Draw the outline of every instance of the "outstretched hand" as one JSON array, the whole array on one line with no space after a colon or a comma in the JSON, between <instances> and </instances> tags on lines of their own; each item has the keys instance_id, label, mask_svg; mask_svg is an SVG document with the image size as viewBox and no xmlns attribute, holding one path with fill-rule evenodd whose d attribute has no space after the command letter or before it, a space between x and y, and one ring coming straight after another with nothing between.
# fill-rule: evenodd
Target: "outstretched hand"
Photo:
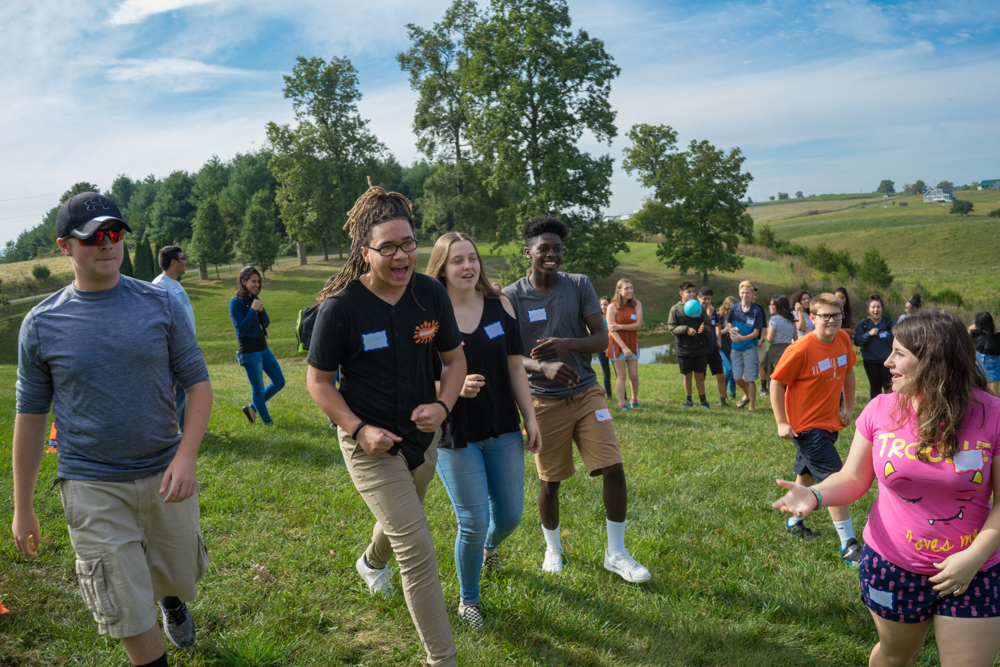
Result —
<instances>
[{"instance_id":1,"label":"outstretched hand","mask_svg":"<svg viewBox=\"0 0 1000 667\"><path fill-rule=\"evenodd\" d=\"M784 496L772 504L772 508L780 510L785 515L800 517L805 517L817 508L818 502L816 497L806 486L793 482L780 479L775 479L778 485L788 490Z\"/></svg>"}]
</instances>

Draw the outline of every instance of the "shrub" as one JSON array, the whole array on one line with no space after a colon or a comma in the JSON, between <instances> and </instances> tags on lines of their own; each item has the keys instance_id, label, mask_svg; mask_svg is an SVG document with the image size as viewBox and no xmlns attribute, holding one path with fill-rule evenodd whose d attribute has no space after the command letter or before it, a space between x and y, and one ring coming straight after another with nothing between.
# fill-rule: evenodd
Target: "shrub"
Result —
<instances>
[{"instance_id":1,"label":"shrub","mask_svg":"<svg viewBox=\"0 0 1000 667\"><path fill-rule=\"evenodd\" d=\"M971 201L955 199L952 203L950 213L965 216L972 212L974 206Z\"/></svg>"},{"instance_id":2,"label":"shrub","mask_svg":"<svg viewBox=\"0 0 1000 667\"><path fill-rule=\"evenodd\" d=\"M891 286L894 280L885 258L875 249L873 248L866 253L858 270L858 279L863 285L884 290L888 290Z\"/></svg>"},{"instance_id":3,"label":"shrub","mask_svg":"<svg viewBox=\"0 0 1000 667\"><path fill-rule=\"evenodd\" d=\"M964 301L962 295L954 289L946 288L931 295L927 295L929 300L942 304L948 304L960 307L964 307Z\"/></svg>"},{"instance_id":4,"label":"shrub","mask_svg":"<svg viewBox=\"0 0 1000 667\"><path fill-rule=\"evenodd\" d=\"M50 269L46 265L40 264L36 264L32 266L31 272L34 278L40 281L47 279L51 274Z\"/></svg>"},{"instance_id":5,"label":"shrub","mask_svg":"<svg viewBox=\"0 0 1000 667\"><path fill-rule=\"evenodd\" d=\"M999 208L991 210L988 214L988 216L991 217L1000 218L1000 208Z\"/></svg>"},{"instance_id":6,"label":"shrub","mask_svg":"<svg viewBox=\"0 0 1000 667\"><path fill-rule=\"evenodd\" d=\"M758 229L756 233L756 245L768 248L775 248L778 244L778 240L769 224L762 224Z\"/></svg>"}]
</instances>

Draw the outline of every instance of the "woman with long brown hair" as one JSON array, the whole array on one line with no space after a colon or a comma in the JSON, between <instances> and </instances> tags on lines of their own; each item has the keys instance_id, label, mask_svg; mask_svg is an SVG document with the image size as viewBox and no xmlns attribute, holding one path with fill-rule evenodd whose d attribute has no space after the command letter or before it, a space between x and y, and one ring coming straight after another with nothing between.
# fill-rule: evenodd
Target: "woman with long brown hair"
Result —
<instances>
[{"instance_id":1,"label":"woman with long brown hair","mask_svg":"<svg viewBox=\"0 0 1000 667\"><path fill-rule=\"evenodd\" d=\"M811 487L777 480L788 492L771 506L790 516L804 517L821 506L845 506L864 496L876 479L880 488L864 532L864 543L859 568L862 598L872 614L880 639L871 652L870 666L912 665L921 650L928 629L933 625L942 665L992 666L1000 650L1000 610L996 592L1000 584L1000 510L989 498L1000 496L1000 400L986 392L986 378L976 363L975 348L961 321L946 313L928 312L910 316L895 327L891 354L884 364L891 372L893 393L874 396L860 416L848 459L842 470Z\"/></svg>"},{"instance_id":2,"label":"woman with long brown hair","mask_svg":"<svg viewBox=\"0 0 1000 667\"><path fill-rule=\"evenodd\" d=\"M616 373L616 391L619 408L625 410L639 408L638 393L639 384L638 371L638 359L639 355L638 332L642 325L643 319L642 303L634 298L634 287L630 280L623 278L618 281L613 299L607 310L609 344L606 353L614 365ZM631 392L631 405L625 392L626 371L628 376Z\"/></svg>"},{"instance_id":3,"label":"woman with long brown hair","mask_svg":"<svg viewBox=\"0 0 1000 667\"><path fill-rule=\"evenodd\" d=\"M454 553L460 588L459 616L474 629L483 629L484 618L480 604L480 574L484 566L496 572L502 567L498 547L513 533L522 519L524 490L524 449L539 452L541 441L526 374L522 362L523 348L518 323L508 298L493 288L486 276L473 238L459 231L442 234L432 250L426 273L444 285L453 306L467 361L467 374L464 386L451 415L451 437L439 447L437 470L452 502L458 522ZM524 418L526 442L520 430L520 416Z\"/></svg>"},{"instance_id":4,"label":"woman with long brown hair","mask_svg":"<svg viewBox=\"0 0 1000 667\"><path fill-rule=\"evenodd\" d=\"M417 245L410 201L402 195L371 186L349 212L346 228L352 241L350 256L334 281L323 289L308 355L307 387L316 404L336 424L341 452L352 481L377 521L368 547L356 561L356 570L373 594L389 594L393 589L388 563L394 554L399 565L406 602L431 666L457 667L457 656L440 581L435 550L422 503L434 474L440 429L461 392L467 374L461 337L447 292L437 281L416 272ZM434 362L441 358L440 392L436 392ZM342 374L339 389L334 382L338 367Z\"/></svg>"},{"instance_id":5,"label":"woman with long brown hair","mask_svg":"<svg viewBox=\"0 0 1000 667\"><path fill-rule=\"evenodd\" d=\"M285 386L285 380L279 363L267 345L267 330L270 320L259 298L262 282L260 273L254 266L245 266L238 276L237 289L229 304L229 311L238 342L237 361L244 368L251 386L251 403L242 407L242 411L252 425L259 415L264 425L273 425L266 403ZM264 382L265 373L271 382L265 387Z\"/></svg>"}]
</instances>

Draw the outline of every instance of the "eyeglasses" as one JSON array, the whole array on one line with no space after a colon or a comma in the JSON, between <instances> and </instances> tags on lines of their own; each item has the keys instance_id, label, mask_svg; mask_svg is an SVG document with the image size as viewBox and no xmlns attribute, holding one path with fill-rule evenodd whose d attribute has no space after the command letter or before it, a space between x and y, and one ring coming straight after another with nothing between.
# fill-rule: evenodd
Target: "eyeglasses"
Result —
<instances>
[{"instance_id":1,"label":"eyeglasses","mask_svg":"<svg viewBox=\"0 0 1000 667\"><path fill-rule=\"evenodd\" d=\"M814 316L821 321L826 322L834 321L837 322L842 321L844 316L843 313L838 313L834 314L818 314Z\"/></svg>"},{"instance_id":2,"label":"eyeglasses","mask_svg":"<svg viewBox=\"0 0 1000 667\"><path fill-rule=\"evenodd\" d=\"M122 240L124 233L124 229L119 228L111 230L100 230L96 231L90 236L85 239L78 239L80 245L85 246L100 246L106 234L111 243L116 243Z\"/></svg>"},{"instance_id":3,"label":"eyeglasses","mask_svg":"<svg viewBox=\"0 0 1000 667\"><path fill-rule=\"evenodd\" d=\"M364 246L369 249L378 251L380 255L388 257L396 254L397 250L401 249L405 252L411 252L417 249L418 243L417 239L409 239L400 244L386 244L379 247Z\"/></svg>"}]
</instances>

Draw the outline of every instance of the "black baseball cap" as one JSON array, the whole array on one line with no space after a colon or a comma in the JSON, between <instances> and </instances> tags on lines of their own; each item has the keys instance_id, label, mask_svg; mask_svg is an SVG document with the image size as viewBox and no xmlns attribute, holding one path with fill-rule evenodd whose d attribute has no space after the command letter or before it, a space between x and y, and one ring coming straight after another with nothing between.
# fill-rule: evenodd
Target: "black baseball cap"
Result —
<instances>
[{"instance_id":1,"label":"black baseball cap","mask_svg":"<svg viewBox=\"0 0 1000 667\"><path fill-rule=\"evenodd\" d=\"M57 215L57 237L61 238L71 235L81 239L85 239L91 236L100 226L109 221L118 222L128 232L132 231L124 221L117 205L108 197L92 192L85 192L76 195L67 200L60 208Z\"/></svg>"}]
</instances>

